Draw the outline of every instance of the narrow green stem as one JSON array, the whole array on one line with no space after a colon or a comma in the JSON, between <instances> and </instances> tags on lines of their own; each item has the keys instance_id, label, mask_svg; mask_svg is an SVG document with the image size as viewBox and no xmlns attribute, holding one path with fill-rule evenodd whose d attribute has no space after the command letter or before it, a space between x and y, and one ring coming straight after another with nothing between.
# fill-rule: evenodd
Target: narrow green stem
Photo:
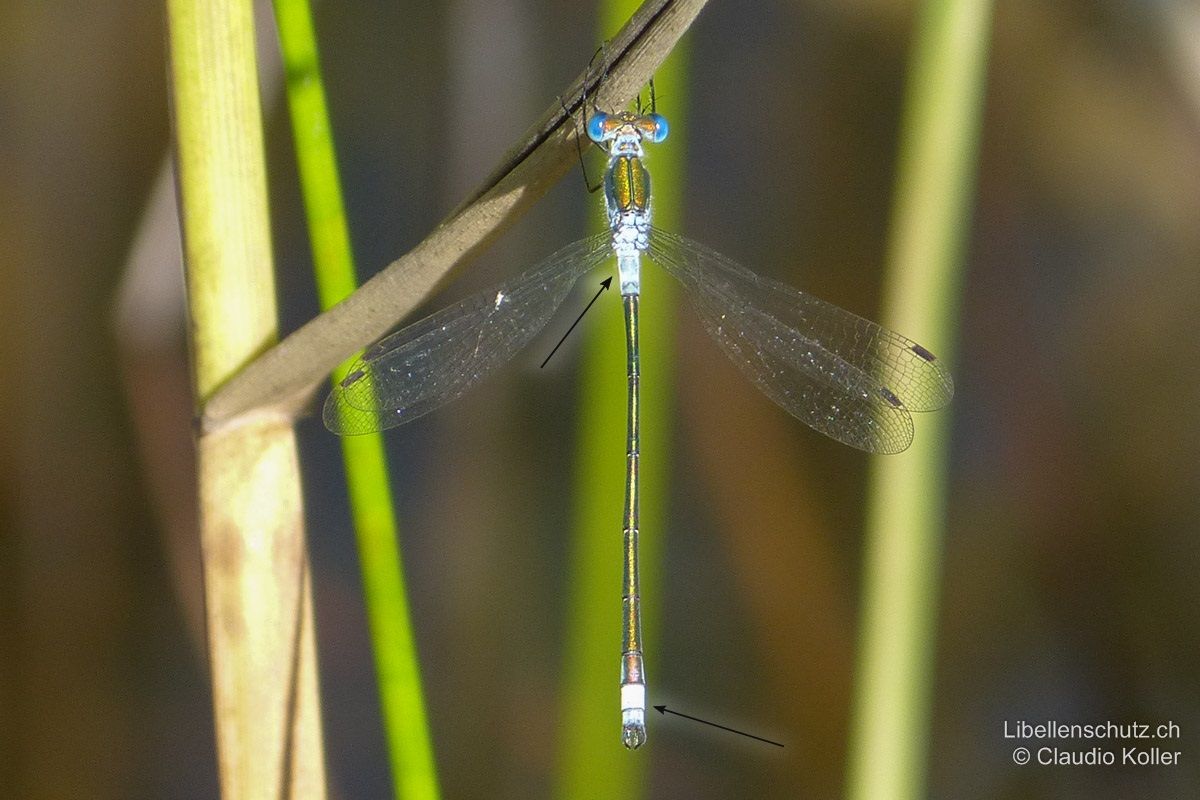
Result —
<instances>
[{"instance_id":1,"label":"narrow green stem","mask_svg":"<svg viewBox=\"0 0 1200 800\"><path fill-rule=\"evenodd\" d=\"M411 625L382 435L370 434L342 439L351 511L354 521L395 795L402 800L428 800L439 797L438 782L424 704L417 651ZM287 77L287 93L320 299L323 310L332 306L355 290L357 283L320 68L309 0L275 0L274 4ZM334 381L344 377L349 361L335 370Z\"/></svg>"},{"instance_id":2,"label":"narrow green stem","mask_svg":"<svg viewBox=\"0 0 1200 800\"><path fill-rule=\"evenodd\" d=\"M926 797L925 775L944 520L949 414L941 411L922 418L914 447L900 456L878 457L872 461L869 483L862 619L849 756L847 796L856 800L903 800ZM941 359L952 361L966 236L969 224L991 12L990 0L925 0L920 11L908 81L887 268L883 323L928 345Z\"/></svg>"}]
</instances>

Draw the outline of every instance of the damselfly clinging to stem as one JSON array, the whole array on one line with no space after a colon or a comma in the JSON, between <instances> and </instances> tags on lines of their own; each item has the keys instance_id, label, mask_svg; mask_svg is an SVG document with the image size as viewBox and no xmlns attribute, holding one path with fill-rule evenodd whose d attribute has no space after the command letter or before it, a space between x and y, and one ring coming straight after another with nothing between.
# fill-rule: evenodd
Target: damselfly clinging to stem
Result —
<instances>
[{"instance_id":1,"label":"damselfly clinging to stem","mask_svg":"<svg viewBox=\"0 0 1200 800\"><path fill-rule=\"evenodd\" d=\"M520 276L457 303L387 337L366 350L325 402L324 422L331 431L347 436L399 426L454 400L519 351L544 327L580 276L612 257L616 258L625 319L628 390L627 462L623 519L623 609L620 690L623 744L634 749L645 743L646 698L638 571L638 485L640 434L639 294L641 256L646 254L682 284L709 334L752 382L783 409L816 430L846 444L872 453L897 453L907 448L913 439L912 411L936 410L949 402L953 392L952 379L933 354L913 341L785 284L761 277L703 245L651 226L650 178L644 164L644 145L663 143L669 130L666 119L653 110L648 113L593 113L586 123L586 136L609 152L603 183L609 230L566 246Z\"/></svg>"}]
</instances>

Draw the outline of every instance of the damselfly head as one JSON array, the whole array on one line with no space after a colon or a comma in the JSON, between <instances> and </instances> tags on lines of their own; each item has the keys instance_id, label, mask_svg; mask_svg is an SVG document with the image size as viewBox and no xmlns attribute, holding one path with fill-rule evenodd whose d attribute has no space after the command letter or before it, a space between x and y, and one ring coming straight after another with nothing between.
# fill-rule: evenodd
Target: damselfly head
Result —
<instances>
[{"instance_id":1,"label":"damselfly head","mask_svg":"<svg viewBox=\"0 0 1200 800\"><path fill-rule=\"evenodd\" d=\"M669 126L665 117L656 113L636 114L628 111L612 114L596 111L587 122L587 135L592 141L599 143L624 139L638 141L646 140L651 143L660 143L666 139L669 131Z\"/></svg>"}]
</instances>

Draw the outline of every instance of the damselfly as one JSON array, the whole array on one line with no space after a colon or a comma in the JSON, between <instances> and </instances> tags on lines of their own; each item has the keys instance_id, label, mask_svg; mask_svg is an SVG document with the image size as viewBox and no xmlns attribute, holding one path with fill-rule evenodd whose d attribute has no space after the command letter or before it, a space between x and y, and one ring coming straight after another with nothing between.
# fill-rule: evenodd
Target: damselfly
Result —
<instances>
[{"instance_id":1,"label":"damselfly","mask_svg":"<svg viewBox=\"0 0 1200 800\"><path fill-rule=\"evenodd\" d=\"M752 272L703 245L651 226L650 178L643 163L645 144L665 141L668 121L658 114L595 112L586 123L587 136L610 152L603 184L609 230L566 246L520 276L457 303L391 335L366 350L325 402L324 422L331 431L347 436L399 426L454 400L519 351L545 326L579 277L615 255L626 330L628 394L627 463L623 520L623 623L620 687L623 744L634 749L645 742L646 696L638 571L638 476L640 437L640 375L638 315L641 255L645 253L682 284L709 334L752 382L783 409L816 430L846 444L872 453L897 453L907 448L914 437L910 412L935 410L948 404L954 390L950 376L933 354L919 344L822 300Z\"/></svg>"}]
</instances>

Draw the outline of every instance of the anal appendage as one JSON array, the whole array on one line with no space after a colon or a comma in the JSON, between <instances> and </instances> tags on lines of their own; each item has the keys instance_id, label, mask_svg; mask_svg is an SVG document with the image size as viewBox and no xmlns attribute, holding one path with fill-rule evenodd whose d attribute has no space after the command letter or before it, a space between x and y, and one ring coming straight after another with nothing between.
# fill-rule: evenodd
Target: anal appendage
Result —
<instances>
[{"instance_id":1,"label":"anal appendage","mask_svg":"<svg viewBox=\"0 0 1200 800\"><path fill-rule=\"evenodd\" d=\"M622 735L622 742L627 749L636 749L643 745L647 738L644 716L644 711L623 711Z\"/></svg>"}]
</instances>

